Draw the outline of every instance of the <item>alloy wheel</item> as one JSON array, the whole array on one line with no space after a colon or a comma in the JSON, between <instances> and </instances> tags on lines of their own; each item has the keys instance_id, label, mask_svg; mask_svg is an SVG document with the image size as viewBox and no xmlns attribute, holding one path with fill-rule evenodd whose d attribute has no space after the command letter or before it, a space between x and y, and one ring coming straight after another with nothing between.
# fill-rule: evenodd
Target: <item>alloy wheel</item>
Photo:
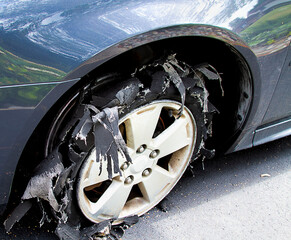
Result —
<instances>
[{"instance_id":1,"label":"alloy wheel","mask_svg":"<svg viewBox=\"0 0 291 240\"><path fill-rule=\"evenodd\" d=\"M112 218L120 218L135 214L142 215L153 207L165 197L178 181L187 167L192 155L196 140L196 133L197 129L194 117L188 108L184 107L182 114L178 114L181 108L181 104L177 102L168 100L158 100L133 110L120 119L119 124L120 131L126 143L132 163L127 162L123 156L119 153L119 164L122 175L117 174L113 175L112 180L108 178L106 162L100 168L100 162L96 162L96 150L94 149L89 153L81 168L77 188L77 197L79 206L84 215L93 222L98 222Z\"/></svg>"}]
</instances>

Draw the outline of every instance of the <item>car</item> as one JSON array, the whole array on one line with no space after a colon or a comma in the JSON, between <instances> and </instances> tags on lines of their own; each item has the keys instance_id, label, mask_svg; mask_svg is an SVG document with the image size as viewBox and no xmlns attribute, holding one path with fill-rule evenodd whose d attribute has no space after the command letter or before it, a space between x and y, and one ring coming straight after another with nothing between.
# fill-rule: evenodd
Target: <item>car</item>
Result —
<instances>
[{"instance_id":1,"label":"car","mask_svg":"<svg viewBox=\"0 0 291 240\"><path fill-rule=\"evenodd\" d=\"M121 0L31 1L4 0L0 4L0 133L0 213L8 219L4 222L7 231L37 202L41 207L43 215L42 224L47 215L53 215L57 223L56 233L63 240L68 232L78 240L85 234L88 238L101 231L104 223L115 226L136 221L136 216L140 216L158 204L170 192L192 161L206 161L218 154L225 154L249 148L289 135L291 126L291 46L291 0L229 0L209 1ZM18 206L11 205L15 200L19 202Z\"/></svg>"}]
</instances>

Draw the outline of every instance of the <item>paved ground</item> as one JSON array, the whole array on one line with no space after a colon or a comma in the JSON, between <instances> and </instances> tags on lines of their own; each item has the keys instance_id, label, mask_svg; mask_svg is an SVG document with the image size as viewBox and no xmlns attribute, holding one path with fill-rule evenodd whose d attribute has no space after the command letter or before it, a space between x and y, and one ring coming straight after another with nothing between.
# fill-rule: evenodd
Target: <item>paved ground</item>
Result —
<instances>
[{"instance_id":1,"label":"paved ground","mask_svg":"<svg viewBox=\"0 0 291 240\"><path fill-rule=\"evenodd\" d=\"M182 240L217 239L270 239L291 240L291 136L284 139L248 150L232 154L218 159L205 162L205 172L198 166L194 177L189 173L184 176L168 197L166 203L170 210L166 213L155 208L140 219L139 223L128 230L122 240L136 240L161 239L165 240L176 239ZM31 214L13 229L13 233L5 236L3 228L0 229L0 239L56 239L48 225L41 229L37 227L38 216ZM269 177L261 177L261 174L269 174Z\"/></svg>"}]
</instances>

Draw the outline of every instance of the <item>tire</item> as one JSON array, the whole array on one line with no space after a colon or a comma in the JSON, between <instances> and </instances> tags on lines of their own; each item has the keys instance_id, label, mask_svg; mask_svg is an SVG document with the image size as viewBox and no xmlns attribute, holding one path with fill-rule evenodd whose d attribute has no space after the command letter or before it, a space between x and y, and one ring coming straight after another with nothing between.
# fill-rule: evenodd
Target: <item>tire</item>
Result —
<instances>
[{"instance_id":1,"label":"tire","mask_svg":"<svg viewBox=\"0 0 291 240\"><path fill-rule=\"evenodd\" d=\"M185 87L185 99L181 101L181 92L169 75L161 65L149 65L129 78L112 74L86 87L76 99L67 102L74 103L67 111L62 111L62 116L57 119L56 128L51 131L48 147L49 151L58 151L67 170L60 178L62 182L55 187L55 194L61 199L68 199L61 210L55 214L60 219L66 217L72 226L87 221L97 223L110 219L115 219L115 223L119 223L122 218L133 215L141 215L148 211L161 201L175 185L183 174L190 162L200 156L207 138L211 133L211 116L214 111L211 104L207 102L207 96L202 75L193 74L195 70L181 73L178 67L174 66ZM106 109L117 109L119 132L123 142L126 146L126 154L118 153L118 167L112 159L106 161L98 159L98 152L103 151L106 146L96 145L96 138L105 139L103 135L97 136L96 128L88 117ZM185 64L180 63L184 69L191 68ZM206 111L205 104L208 106Z\"/></svg>"}]
</instances>

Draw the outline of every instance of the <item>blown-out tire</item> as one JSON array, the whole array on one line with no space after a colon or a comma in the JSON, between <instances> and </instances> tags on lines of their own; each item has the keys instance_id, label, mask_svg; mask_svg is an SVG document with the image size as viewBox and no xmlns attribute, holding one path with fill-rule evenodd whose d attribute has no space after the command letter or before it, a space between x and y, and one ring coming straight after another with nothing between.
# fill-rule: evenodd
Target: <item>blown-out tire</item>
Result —
<instances>
[{"instance_id":1,"label":"blown-out tire","mask_svg":"<svg viewBox=\"0 0 291 240\"><path fill-rule=\"evenodd\" d=\"M209 114L205 109L205 104L208 105L207 98L204 94L203 84L197 84L197 78L193 78L185 74L180 76L185 86L185 102L181 101L181 93L177 87L171 80L169 74L163 68L151 66L129 78L111 75L102 82L88 86L74 102L74 106L66 112L66 116L59 118L59 122L51 135L49 149L56 149L56 145L64 160L71 161L76 155L78 159L72 168L70 175L71 187L68 195L69 201L64 210L71 222L77 222L86 219L96 223L106 220L122 218L132 215L142 215L153 207L165 197L175 185L182 175L191 161L199 156L209 132L211 125ZM118 109L119 125L119 132L126 146L131 162L122 154L118 152L118 171L108 174L108 162L101 161L95 151L106 150L106 146L96 145L96 137L101 139L105 136L96 136L95 127L88 128L85 135L78 135L82 118L85 113L84 109L88 108L93 109ZM86 126L85 121L82 127Z\"/></svg>"},{"instance_id":2,"label":"blown-out tire","mask_svg":"<svg viewBox=\"0 0 291 240\"><path fill-rule=\"evenodd\" d=\"M98 222L111 218L121 218L132 215L140 215L146 212L164 198L176 183L183 173L188 165L191 158L196 141L197 135L197 128L195 119L189 109L186 106L182 114L178 119L178 112L181 107L180 103L170 100L157 100L132 110L120 119L120 128L125 138L132 163L126 162L128 161L120 156L119 162L122 176L117 173L113 175L113 179L109 179L106 170L106 164L102 165L101 175L99 175L100 169L100 162L96 163L96 151L92 150L83 164L80 171L77 188L77 197L79 206L85 216L93 222ZM162 116L168 114L171 110L173 118L170 123L163 120Z\"/></svg>"}]
</instances>

